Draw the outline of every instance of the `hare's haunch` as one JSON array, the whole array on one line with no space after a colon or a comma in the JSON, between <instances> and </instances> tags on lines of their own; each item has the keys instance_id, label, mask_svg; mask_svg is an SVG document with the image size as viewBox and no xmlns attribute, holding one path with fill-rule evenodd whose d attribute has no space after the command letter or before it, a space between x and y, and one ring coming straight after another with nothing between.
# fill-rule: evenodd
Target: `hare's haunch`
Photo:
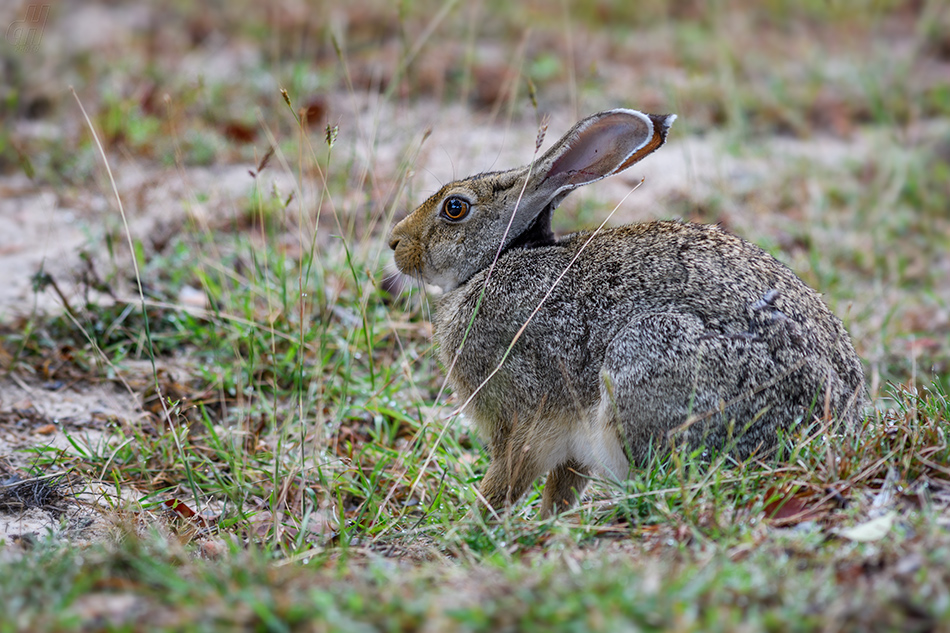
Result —
<instances>
[{"instance_id":1,"label":"hare's haunch","mask_svg":"<svg viewBox=\"0 0 950 633\"><path fill-rule=\"evenodd\" d=\"M480 487L483 497L498 510L516 501L539 476L548 473L541 509L544 514L571 506L593 472L625 479L631 464L643 464L652 452L676 446L721 448L740 458L766 454L774 448L780 431L830 415L845 424L853 424L865 403L864 371L841 322L797 275L759 248L714 226L659 221L555 238L550 226L551 213L571 190L624 170L662 145L675 116L620 109L598 113L579 122L534 164L509 171L485 173L448 184L393 228L390 241L400 271L442 288L433 328L452 386L488 443L493 459Z\"/></svg>"}]
</instances>

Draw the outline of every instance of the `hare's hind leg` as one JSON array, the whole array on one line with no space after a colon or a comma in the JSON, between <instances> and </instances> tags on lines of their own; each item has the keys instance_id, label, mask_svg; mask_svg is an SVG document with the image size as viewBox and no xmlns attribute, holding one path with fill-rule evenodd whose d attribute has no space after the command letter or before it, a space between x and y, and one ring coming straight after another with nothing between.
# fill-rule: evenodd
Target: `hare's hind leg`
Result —
<instances>
[{"instance_id":1,"label":"hare's hind leg","mask_svg":"<svg viewBox=\"0 0 950 633\"><path fill-rule=\"evenodd\" d=\"M696 315L676 313L657 313L638 316L621 330L608 347L601 375L601 396L600 415L620 425L632 463L645 464L653 451L665 452L673 441L691 446L705 445L717 448L736 448L735 441L740 442L736 451L748 453L753 444L774 444L774 413L769 405L779 397L776 385L766 387L776 374L776 368L765 343L752 333L723 334L708 331Z\"/></svg>"},{"instance_id":2,"label":"hare's hind leg","mask_svg":"<svg viewBox=\"0 0 950 633\"><path fill-rule=\"evenodd\" d=\"M501 513L523 496L535 480L543 474L544 470L530 454L530 446L528 451L518 451L521 455L513 455L514 459L510 459L494 457L479 487L480 493L490 508L496 512Z\"/></svg>"},{"instance_id":3,"label":"hare's hind leg","mask_svg":"<svg viewBox=\"0 0 950 633\"><path fill-rule=\"evenodd\" d=\"M532 419L516 422L511 426L497 427L494 435L489 441L492 460L479 488L484 499L493 510L500 512L521 498L536 479L566 460L566 446L561 433L553 432L552 427L558 427L558 421L540 415Z\"/></svg>"},{"instance_id":4,"label":"hare's hind leg","mask_svg":"<svg viewBox=\"0 0 950 633\"><path fill-rule=\"evenodd\" d=\"M569 509L573 506L588 484L589 469L575 460L571 459L552 469L548 475L543 492L540 516L545 518L555 513Z\"/></svg>"}]
</instances>

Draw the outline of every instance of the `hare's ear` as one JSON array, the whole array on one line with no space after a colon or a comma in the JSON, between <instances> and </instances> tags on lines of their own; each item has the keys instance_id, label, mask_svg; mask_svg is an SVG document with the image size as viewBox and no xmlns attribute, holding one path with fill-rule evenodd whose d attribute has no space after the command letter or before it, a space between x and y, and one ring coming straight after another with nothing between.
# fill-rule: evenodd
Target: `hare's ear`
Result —
<instances>
[{"instance_id":1,"label":"hare's ear","mask_svg":"<svg viewBox=\"0 0 950 633\"><path fill-rule=\"evenodd\" d=\"M557 202L568 192L580 186L588 184L624 170L654 151L664 143L669 129L677 115L654 115L626 109L615 109L593 115L579 122L538 161L536 173L538 188L549 200Z\"/></svg>"}]
</instances>

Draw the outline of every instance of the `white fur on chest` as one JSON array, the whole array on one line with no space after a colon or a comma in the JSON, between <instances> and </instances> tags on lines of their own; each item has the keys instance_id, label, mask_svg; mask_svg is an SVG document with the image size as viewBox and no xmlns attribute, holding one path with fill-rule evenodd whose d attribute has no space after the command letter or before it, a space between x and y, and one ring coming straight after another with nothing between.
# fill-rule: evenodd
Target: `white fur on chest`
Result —
<instances>
[{"instance_id":1,"label":"white fur on chest","mask_svg":"<svg viewBox=\"0 0 950 633\"><path fill-rule=\"evenodd\" d=\"M574 425L568 439L570 456L596 473L608 479L626 479L629 471L629 463L622 446L618 430L614 425L604 423L605 418L598 414L594 414Z\"/></svg>"},{"instance_id":2,"label":"white fur on chest","mask_svg":"<svg viewBox=\"0 0 950 633\"><path fill-rule=\"evenodd\" d=\"M605 418L594 412L580 420L575 418L559 420L549 426L559 430L555 433L550 433L537 438L530 450L535 450L542 456L544 471L549 471L566 462L573 460L590 469L593 474L609 479L625 480L629 471L629 463L622 446L618 431L614 425L604 423Z\"/></svg>"}]
</instances>

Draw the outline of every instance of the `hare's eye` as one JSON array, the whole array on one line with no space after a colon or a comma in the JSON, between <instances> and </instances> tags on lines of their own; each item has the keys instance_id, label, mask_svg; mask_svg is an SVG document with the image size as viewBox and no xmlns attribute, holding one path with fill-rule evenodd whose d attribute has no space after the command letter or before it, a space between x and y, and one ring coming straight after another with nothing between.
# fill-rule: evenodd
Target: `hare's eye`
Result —
<instances>
[{"instance_id":1,"label":"hare's eye","mask_svg":"<svg viewBox=\"0 0 950 633\"><path fill-rule=\"evenodd\" d=\"M464 218L468 213L470 209L470 204L465 200L461 198L453 196L444 201L442 208L442 215L446 218L453 221L458 221Z\"/></svg>"}]
</instances>

